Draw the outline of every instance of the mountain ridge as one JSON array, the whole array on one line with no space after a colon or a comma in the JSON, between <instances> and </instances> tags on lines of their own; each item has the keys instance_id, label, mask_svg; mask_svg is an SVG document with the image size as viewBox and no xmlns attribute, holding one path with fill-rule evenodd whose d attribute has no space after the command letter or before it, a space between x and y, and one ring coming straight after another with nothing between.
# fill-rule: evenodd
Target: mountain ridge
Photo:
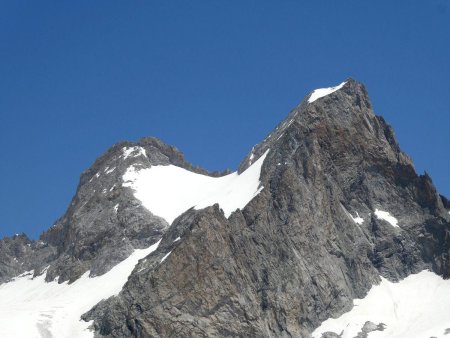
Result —
<instances>
[{"instance_id":1,"label":"mountain ridge","mask_svg":"<svg viewBox=\"0 0 450 338\"><path fill-rule=\"evenodd\" d=\"M416 175L411 159L401 152L392 130L383 119L374 115L365 88L355 81L349 80L340 90L310 104L304 101L264 140L249 153L242 163L239 172L243 171L266 150L270 149L261 171L263 191L243 209L232 214L227 221L218 216L218 206L192 212L200 219L184 221L200 227L202 235L194 239L189 237L185 240L200 246L202 239L220 232L222 238L233 238L237 243L220 242L198 249L190 244L190 253L183 250L184 241L163 240L160 248L135 270L149 271L145 275L133 274L118 297L98 305L84 319L95 319L94 328L102 335L115 337L124 335L161 336L179 335L194 336L252 335L263 336L307 336L322 319L350 308L351 299L363 297L370 287L379 281L379 274L396 282L412 273L416 273L428 267L448 278L448 241L446 235L433 232L448 231L448 217L429 177ZM217 291L207 280L197 281L197 285L185 286L184 279L168 282L163 279L171 261L173 272L190 265L184 257L196 257L205 252L217 253L230 245L228 254L233 264L222 261L217 266L230 280ZM388 203L391 209L404 209L399 230L375 215L376 207L385 209ZM299 307L271 288L271 284L284 286L285 280L303 285L302 290L294 287L284 293L299 296L311 305ZM335 211L326 211L324 216L311 214L320 200L308 193L312 189L322 193L325 200L330 197L323 185L332 191L330 203ZM227 297L228 301L223 304L223 288L236 297L248 288L244 285L253 285L258 292L246 291L250 303ZM300 260L295 276L278 267L286 260ZM285 245L291 235L273 233L278 226L298 234L295 242L290 243L295 249ZM308 224L320 224L324 222L338 226L327 235L319 228L311 228ZM210 292L216 292L216 305L202 304L197 295L206 294L214 299ZM355 227L355 219L348 217L350 213L363 219L370 228ZM272 264L262 261L248 253L248 247L265 253L261 255ZM322 243L326 248L312 244L311 238L327 238L332 237ZM216 224L218 217L222 226L215 227L213 234L208 235L209 227L205 224ZM312 258L311 252L321 253L319 261L329 262L321 266ZM274 214L265 221L258 211L272 210ZM161 267L157 262L168 253L171 260ZM242 275L232 266L240 266L239 271L253 271L253 277ZM181 298L195 303L189 306L178 300L180 292L185 292ZM200 307L203 324L194 325ZM182 225L183 217L173 223L171 229ZM444 225L432 225L436 216L443 221ZM157 304L157 309L149 308L143 304ZM272 260L273 247L280 251ZM322 149L334 156L324 158ZM243 290L239 291L232 287L236 282ZM125 304L140 304L138 310ZM225 313L221 319L217 318L219 309ZM330 140L341 140L339 148ZM246 319L235 318L237 313L242 313ZM322 293L317 285L332 292ZM309 196L305 207L305 201L297 196ZM326 126L322 123L324 114L328 118ZM386 192L386 186L391 186L393 194ZM145 289L144 297L135 291ZM295 178L300 176L302 183L296 183ZM235 273L240 276L242 282L237 282ZM212 267L202 266L202 270L208 271ZM303 231L295 223L307 227ZM331 178L339 184L326 182ZM182 253L175 255L179 246ZM200 261L209 260L201 255ZM345 120L340 112L347 113ZM335 265L340 268L323 268ZM333 279L324 278L328 273ZM291 216L295 212L302 217ZM159 298L161 292L166 296Z\"/></svg>"},{"instance_id":2,"label":"mountain ridge","mask_svg":"<svg viewBox=\"0 0 450 338\"><path fill-rule=\"evenodd\" d=\"M320 92L329 94L309 102L312 92L263 140L242 160L235 175L242 175L265 154L260 168L258 188L249 202L225 217L219 203L198 210L190 207L170 222L146 208L134 189L125 184L125 174L132 166L137 173L157 167L175 166L196 174L223 178L227 173L210 173L187 162L179 150L155 138L144 138L137 142L121 142L112 147L81 175L77 191L66 213L34 243L23 236L0 240L0 254L6 264L0 267L0 283L33 268L35 278L45 272L45 280L74 283L88 271L92 278L104 275L136 250L159 244L146 258L138 262L119 295L99 303L84 315L99 337L210 336L259 336L308 337L322 321L352 308L352 299L364 297L372 286L380 282L380 276L394 282L428 268L446 279L450 277L450 230L449 201L437 192L428 174L417 175L411 159L401 151L392 129L383 118L374 114L366 88L350 77L340 85Z\"/></svg>"}]
</instances>

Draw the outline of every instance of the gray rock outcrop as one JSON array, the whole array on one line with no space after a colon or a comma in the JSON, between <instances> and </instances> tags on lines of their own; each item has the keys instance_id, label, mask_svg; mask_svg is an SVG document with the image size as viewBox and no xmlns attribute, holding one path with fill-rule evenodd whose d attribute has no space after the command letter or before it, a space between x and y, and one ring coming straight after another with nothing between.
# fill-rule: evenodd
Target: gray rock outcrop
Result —
<instances>
[{"instance_id":1,"label":"gray rock outcrop","mask_svg":"<svg viewBox=\"0 0 450 338\"><path fill-rule=\"evenodd\" d=\"M25 272L30 271L39 270L48 265L56 258L56 248L48 244L41 241L35 241L31 240L24 234L17 234L11 237L6 237L0 240L0 284L11 280L11 278L15 277Z\"/></svg>"}]
</instances>

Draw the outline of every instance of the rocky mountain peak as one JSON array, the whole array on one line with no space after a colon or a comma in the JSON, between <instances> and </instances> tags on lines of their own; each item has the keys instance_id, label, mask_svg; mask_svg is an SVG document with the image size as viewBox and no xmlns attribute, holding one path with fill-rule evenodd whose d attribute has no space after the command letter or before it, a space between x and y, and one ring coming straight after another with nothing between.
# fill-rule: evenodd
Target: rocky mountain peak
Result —
<instances>
[{"instance_id":1,"label":"rocky mountain peak","mask_svg":"<svg viewBox=\"0 0 450 338\"><path fill-rule=\"evenodd\" d=\"M449 216L443 204L449 201L439 196L428 175L416 175L411 159L401 151L392 129L383 118L375 115L365 87L353 79L348 79L339 86L312 92L260 143L254 147L240 165L238 173L243 173L266 153L260 176L262 191L242 209L225 218L217 205L201 210L190 210L179 217L166 231L158 249L138 265L119 297L100 304L85 316L86 320L95 319L95 331L107 337L136 336L253 336L308 337L314 328L324 319L341 314L351 308L354 298L363 298L372 286L380 281L380 276L393 282L427 268L445 277L450 276L449 244Z\"/></svg>"},{"instance_id":2,"label":"rocky mountain peak","mask_svg":"<svg viewBox=\"0 0 450 338\"><path fill-rule=\"evenodd\" d=\"M375 116L366 89L362 84L350 78L337 86L313 91L260 143L254 147L242 162L237 173L218 178L188 163L180 151L155 138L145 138L135 142L121 142L111 148L83 173L76 194L65 215L41 237L39 244L20 236L0 243L0 254L9 259L0 269L0 277L19 273L25 260L38 276L46 269L46 281L75 281L88 270L91 277L106 276L120 262L125 261L140 248L146 248L145 258L131 264L134 269L120 293L99 303L83 315L84 320L93 321L92 328L98 337L216 337L220 336L307 337L327 318L336 317L351 309L355 298L363 298L376 283L395 282L426 269L446 278L450 277L450 202L438 193L428 174L418 175L409 157L401 151L392 129L381 116ZM386 323L366 323L359 325L362 332L384 329ZM166 210L173 212L175 199L183 206L170 218L162 218ZM139 190L153 193L145 204L135 193ZM322 337L338 337L339 333L328 332ZM208 194L196 194L205 187ZM17 256L20 263L8 263Z\"/></svg>"},{"instance_id":3,"label":"rocky mountain peak","mask_svg":"<svg viewBox=\"0 0 450 338\"><path fill-rule=\"evenodd\" d=\"M392 158L401 156L403 161L408 161L407 156L401 152L392 129L381 117L375 116L365 86L350 77L338 86L330 88L319 89L309 93L300 104L291 111L288 115L262 142L255 146L239 166L239 172L244 171L256 159L268 149L278 149L294 134L302 133L302 137L307 137L321 143L328 143L332 141L332 147L337 148L340 144L342 149L362 147L354 150L364 152L365 145L377 143L378 148L386 150L386 155ZM308 102L316 91L321 91L323 96L317 97L312 102ZM331 149L323 149L327 152Z\"/></svg>"},{"instance_id":4,"label":"rocky mountain peak","mask_svg":"<svg viewBox=\"0 0 450 338\"><path fill-rule=\"evenodd\" d=\"M225 173L211 173L186 161L182 152L175 147L167 144L155 137L145 137L136 142L123 141L114 145L95 161L92 166L82 173L77 190L65 214L40 236L38 243L44 243L46 248L43 252L45 259L33 260L33 264L24 265L19 261L14 269L6 269L2 276L6 280L31 267L37 277L48 266L49 259L53 260L45 274L48 281L58 277L59 282L75 280L89 269L91 276L100 275L127 257L137 248L147 247L157 241L169 225L166 220L151 213L134 197L132 189L123 185L124 174L129 170L142 170L155 166L165 166L172 165L203 175L217 177Z\"/></svg>"},{"instance_id":5,"label":"rocky mountain peak","mask_svg":"<svg viewBox=\"0 0 450 338\"><path fill-rule=\"evenodd\" d=\"M134 198L132 189L123 186L123 176L131 168L139 170L160 165L174 165L205 174L209 173L193 166L185 160L183 155L177 148L168 145L156 138L142 138L137 142L120 142L113 146L103 155L97 159L91 167L82 173L77 191L66 213L49 230L42 234L41 240L57 248L59 258L47 269L47 279L52 280L57 276L60 282L67 280L72 281L89 269L91 276L99 275L109 270L113 266L130 255L134 249L147 247L157 241L169 224L162 218L154 215L144 207Z\"/></svg>"}]
</instances>

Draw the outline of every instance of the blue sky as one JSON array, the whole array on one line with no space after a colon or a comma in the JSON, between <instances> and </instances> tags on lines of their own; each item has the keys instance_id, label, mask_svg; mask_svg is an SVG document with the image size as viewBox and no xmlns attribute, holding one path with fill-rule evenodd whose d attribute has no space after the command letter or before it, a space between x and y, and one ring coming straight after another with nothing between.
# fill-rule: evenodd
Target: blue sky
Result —
<instances>
[{"instance_id":1,"label":"blue sky","mask_svg":"<svg viewBox=\"0 0 450 338\"><path fill-rule=\"evenodd\" d=\"M377 114L383 115L394 128L402 148L412 157L419 172L428 171L440 192L450 196L450 135L450 0L394 1L189 1L24 1L0 1L0 141L1 149L0 176L3 180L0 192L0 237L23 231L35 238L63 214L75 191L80 173L110 146L121 140L136 140L144 136L156 136L181 149L189 161L211 170L234 169L252 146L260 141L311 89L336 85L350 76L366 84Z\"/></svg>"}]
</instances>

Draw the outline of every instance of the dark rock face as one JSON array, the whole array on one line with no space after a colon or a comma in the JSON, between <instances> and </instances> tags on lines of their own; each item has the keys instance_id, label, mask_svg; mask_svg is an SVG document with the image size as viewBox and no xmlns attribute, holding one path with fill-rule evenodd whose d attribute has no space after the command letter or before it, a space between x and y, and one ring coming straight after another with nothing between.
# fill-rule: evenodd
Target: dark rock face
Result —
<instances>
[{"instance_id":1,"label":"dark rock face","mask_svg":"<svg viewBox=\"0 0 450 338\"><path fill-rule=\"evenodd\" d=\"M83 317L87 320L95 319L93 326L98 336L117 337L166 337L171 336L194 337L250 336L265 337L309 337L311 331L327 318L339 315L350 309L354 298L362 298L381 275L393 281L427 268L449 278L450 225L446 199L438 194L428 175L417 175L410 159L400 149L391 127L380 117L374 115L365 87L350 78L343 88L312 103L305 101L292 111L284 121L243 160L238 171L243 171L266 151L270 149L262 168L261 183L265 188L242 210L237 210L227 220L217 205L198 211L190 210L179 217L167 230L158 249L138 264L119 296L102 302ZM387 211L397 218L399 227L395 227L375 215L375 209ZM370 322L361 332L362 336L375 329ZM358 215L365 220L359 225L352 219Z\"/></svg>"}]
</instances>

